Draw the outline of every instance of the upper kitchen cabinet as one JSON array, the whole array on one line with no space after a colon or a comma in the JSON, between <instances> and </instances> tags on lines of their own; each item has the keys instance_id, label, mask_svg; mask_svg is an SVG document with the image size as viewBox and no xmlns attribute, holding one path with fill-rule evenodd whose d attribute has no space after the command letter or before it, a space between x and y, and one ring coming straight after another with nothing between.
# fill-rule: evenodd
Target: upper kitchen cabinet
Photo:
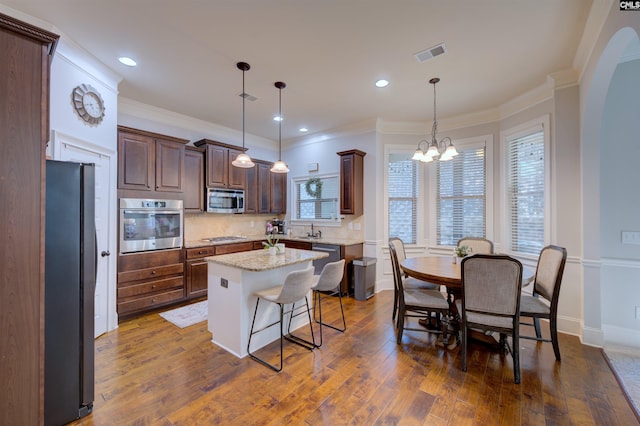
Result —
<instances>
[{"instance_id":1,"label":"upper kitchen cabinet","mask_svg":"<svg viewBox=\"0 0 640 426\"><path fill-rule=\"evenodd\" d=\"M355 149L336 153L340 156L340 214L363 215L363 169L365 152Z\"/></svg>"},{"instance_id":2,"label":"upper kitchen cabinet","mask_svg":"<svg viewBox=\"0 0 640 426\"><path fill-rule=\"evenodd\" d=\"M205 195L204 178L204 149L190 146L186 146L185 155L185 169L184 202L184 213L199 213L204 212L205 208L204 199Z\"/></svg>"},{"instance_id":3,"label":"upper kitchen cabinet","mask_svg":"<svg viewBox=\"0 0 640 426\"><path fill-rule=\"evenodd\" d=\"M245 213L272 214L282 214L286 213L286 174L278 174L269 172L274 163L254 159L255 167L246 170L245 211Z\"/></svg>"},{"instance_id":4,"label":"upper kitchen cabinet","mask_svg":"<svg viewBox=\"0 0 640 426\"><path fill-rule=\"evenodd\" d=\"M275 214L286 214L286 193L287 173L270 173L270 213Z\"/></svg>"},{"instance_id":5,"label":"upper kitchen cabinet","mask_svg":"<svg viewBox=\"0 0 640 426\"><path fill-rule=\"evenodd\" d=\"M203 139L193 144L198 147L206 146L205 162L206 176L205 183L208 188L212 188L245 189L246 181L245 169L236 167L231 164L239 154L243 152L242 148L207 139Z\"/></svg>"},{"instance_id":6,"label":"upper kitchen cabinet","mask_svg":"<svg viewBox=\"0 0 640 426\"><path fill-rule=\"evenodd\" d=\"M0 323L2 330L0 334L0 423L15 425L36 425L42 423L44 402L43 380L44 354L44 242L45 146L49 137L49 86L50 66L59 36L0 13L0 131L0 231L3 243L0 253L0 270L2 274L0 289Z\"/></svg>"},{"instance_id":7,"label":"upper kitchen cabinet","mask_svg":"<svg viewBox=\"0 0 640 426\"><path fill-rule=\"evenodd\" d=\"M183 194L185 177L185 145L188 141L186 140L125 127L119 125L118 130L118 196L147 197L152 196L151 192ZM155 194L160 198L166 198L171 194ZM182 198L182 195L174 197Z\"/></svg>"}]
</instances>

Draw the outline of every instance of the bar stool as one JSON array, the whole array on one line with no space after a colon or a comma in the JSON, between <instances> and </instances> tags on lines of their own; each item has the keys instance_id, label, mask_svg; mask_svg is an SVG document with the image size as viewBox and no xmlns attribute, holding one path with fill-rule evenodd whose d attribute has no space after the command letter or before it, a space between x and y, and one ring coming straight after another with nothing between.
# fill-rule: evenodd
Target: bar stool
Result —
<instances>
[{"instance_id":1,"label":"bar stool","mask_svg":"<svg viewBox=\"0 0 640 426\"><path fill-rule=\"evenodd\" d=\"M286 277L283 285L262 290L254 293L257 298L249 339L247 346L247 352L251 358L272 369L277 372L281 371L283 366L283 339L290 341L310 350L315 349L315 341L307 295L311 288L314 268L310 266L303 270L292 271ZM280 325L280 363L279 367L272 364L250 352L251 336L279 323ZM290 331L291 323L294 317L305 312L294 313L295 307L295 302L304 299L306 306L306 312L309 319L309 326L311 331L312 341L310 342L299 337L291 335ZM274 322L254 331L255 322L260 300L273 303L278 304L280 309L279 316L279 321ZM285 314L291 314L286 336L283 332L283 323ZM285 312L284 307L287 304L292 304L291 309Z\"/></svg>"},{"instance_id":2,"label":"bar stool","mask_svg":"<svg viewBox=\"0 0 640 426\"><path fill-rule=\"evenodd\" d=\"M320 343L315 346L319 348L322 346L323 339L322 326L329 327L343 333L346 329L346 324L342 302L340 286L344 273L345 260L342 259L338 261L326 264L319 275L314 275L311 290L313 291L314 319L320 326ZM343 327L342 328L326 323L322 322L322 310L321 303L323 292L330 292L326 296L333 296L338 295L341 311ZM319 320L315 320L316 314L316 301L317 299Z\"/></svg>"}]
</instances>

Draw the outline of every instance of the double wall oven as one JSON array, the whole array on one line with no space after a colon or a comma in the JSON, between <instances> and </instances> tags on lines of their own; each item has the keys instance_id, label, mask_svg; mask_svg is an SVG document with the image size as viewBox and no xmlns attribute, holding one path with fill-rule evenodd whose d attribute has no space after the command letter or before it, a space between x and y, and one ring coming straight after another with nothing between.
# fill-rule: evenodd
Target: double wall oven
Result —
<instances>
[{"instance_id":1,"label":"double wall oven","mask_svg":"<svg viewBox=\"0 0 640 426\"><path fill-rule=\"evenodd\" d=\"M144 251L174 248L181 248L183 243L183 200L161 200L120 198L120 209L119 250L121 254Z\"/></svg>"}]
</instances>

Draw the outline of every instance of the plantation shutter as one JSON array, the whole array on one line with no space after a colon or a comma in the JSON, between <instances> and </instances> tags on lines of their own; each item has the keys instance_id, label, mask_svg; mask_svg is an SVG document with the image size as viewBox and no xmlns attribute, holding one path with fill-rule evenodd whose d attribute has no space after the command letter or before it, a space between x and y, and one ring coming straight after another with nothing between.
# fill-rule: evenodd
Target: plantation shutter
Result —
<instances>
[{"instance_id":1,"label":"plantation shutter","mask_svg":"<svg viewBox=\"0 0 640 426\"><path fill-rule=\"evenodd\" d=\"M529 134L512 139L508 141L508 186L509 208L511 231L511 250L518 252L538 255L544 244L544 210L545 171L544 130L540 128Z\"/></svg>"},{"instance_id":2,"label":"plantation shutter","mask_svg":"<svg viewBox=\"0 0 640 426\"><path fill-rule=\"evenodd\" d=\"M455 246L458 240L464 237L485 237L486 227L486 165L485 158L486 148L484 144L480 146L469 146L458 149L459 155L451 160L437 163L437 179L438 193L436 202L437 220L437 240L439 245Z\"/></svg>"},{"instance_id":3,"label":"plantation shutter","mask_svg":"<svg viewBox=\"0 0 640 426\"><path fill-rule=\"evenodd\" d=\"M405 153L390 153L388 161L388 223L389 237L398 237L406 244L415 244L417 241L417 213L418 179L418 162L410 160L411 154Z\"/></svg>"}]
</instances>

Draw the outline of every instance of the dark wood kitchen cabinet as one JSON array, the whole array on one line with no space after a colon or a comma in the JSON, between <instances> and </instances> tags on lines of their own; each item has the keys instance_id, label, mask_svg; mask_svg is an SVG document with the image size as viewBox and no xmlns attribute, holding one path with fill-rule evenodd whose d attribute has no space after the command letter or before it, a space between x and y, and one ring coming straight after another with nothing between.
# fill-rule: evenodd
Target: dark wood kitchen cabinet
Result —
<instances>
[{"instance_id":1,"label":"dark wood kitchen cabinet","mask_svg":"<svg viewBox=\"0 0 640 426\"><path fill-rule=\"evenodd\" d=\"M118 125L118 197L147 197L170 198L171 193L181 195L173 195L173 198L182 199L185 176L185 145L188 141L186 140L125 127ZM154 191L162 195L153 195Z\"/></svg>"},{"instance_id":2,"label":"dark wood kitchen cabinet","mask_svg":"<svg viewBox=\"0 0 640 426\"><path fill-rule=\"evenodd\" d=\"M215 255L215 246L204 246L193 248L185 249L185 276L186 280L185 293L185 297L188 299L205 296L207 295L208 283L208 263L204 258Z\"/></svg>"},{"instance_id":3,"label":"dark wood kitchen cabinet","mask_svg":"<svg viewBox=\"0 0 640 426\"><path fill-rule=\"evenodd\" d=\"M117 293L117 310L119 319L141 314L150 310L184 300L185 295L184 276L184 258L182 249L175 249L126 254L118 256Z\"/></svg>"},{"instance_id":4,"label":"dark wood kitchen cabinet","mask_svg":"<svg viewBox=\"0 0 640 426\"><path fill-rule=\"evenodd\" d=\"M246 183L245 169L233 166L232 163L239 154L243 152L242 148L207 139L203 139L193 144L198 147L206 147L205 161L206 175L205 183L208 188L245 189Z\"/></svg>"},{"instance_id":5,"label":"dark wood kitchen cabinet","mask_svg":"<svg viewBox=\"0 0 640 426\"><path fill-rule=\"evenodd\" d=\"M270 173L270 213L275 214L286 214L286 187L288 174L282 173Z\"/></svg>"},{"instance_id":6,"label":"dark wood kitchen cabinet","mask_svg":"<svg viewBox=\"0 0 640 426\"><path fill-rule=\"evenodd\" d=\"M246 170L245 211L245 213L272 214L286 214L286 194L287 174L278 174L269 172L274 163L254 159L255 167Z\"/></svg>"},{"instance_id":7,"label":"dark wood kitchen cabinet","mask_svg":"<svg viewBox=\"0 0 640 426\"><path fill-rule=\"evenodd\" d=\"M364 160L365 152L355 149L336 153L340 156L340 214L363 215L363 180Z\"/></svg>"},{"instance_id":8,"label":"dark wood kitchen cabinet","mask_svg":"<svg viewBox=\"0 0 640 426\"><path fill-rule=\"evenodd\" d=\"M8 425L42 425L44 413L44 241L45 147L49 137L49 86L50 66L59 36L0 13L0 116L0 222L2 245L0 252L0 324L2 328L0 335L0 423Z\"/></svg>"},{"instance_id":9,"label":"dark wood kitchen cabinet","mask_svg":"<svg viewBox=\"0 0 640 426\"><path fill-rule=\"evenodd\" d=\"M184 213L199 213L204 212L205 208L204 166L204 158L203 149L195 147L187 146L185 152L185 169L184 200Z\"/></svg>"}]
</instances>

